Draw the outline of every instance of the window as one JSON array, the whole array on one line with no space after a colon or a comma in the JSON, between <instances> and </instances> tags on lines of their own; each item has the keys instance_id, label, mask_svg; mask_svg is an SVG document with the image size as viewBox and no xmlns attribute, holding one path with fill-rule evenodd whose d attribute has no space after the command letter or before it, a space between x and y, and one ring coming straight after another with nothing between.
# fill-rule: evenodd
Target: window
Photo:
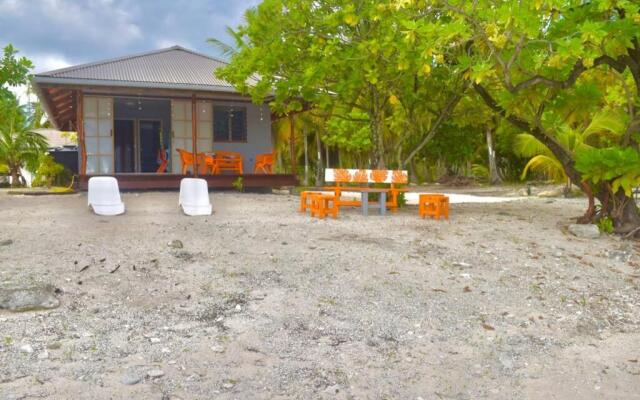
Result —
<instances>
[{"instance_id":1,"label":"window","mask_svg":"<svg viewBox=\"0 0 640 400\"><path fill-rule=\"evenodd\" d=\"M220 106L214 106L214 142L247 142L247 115L246 108L242 107Z\"/></svg>"}]
</instances>

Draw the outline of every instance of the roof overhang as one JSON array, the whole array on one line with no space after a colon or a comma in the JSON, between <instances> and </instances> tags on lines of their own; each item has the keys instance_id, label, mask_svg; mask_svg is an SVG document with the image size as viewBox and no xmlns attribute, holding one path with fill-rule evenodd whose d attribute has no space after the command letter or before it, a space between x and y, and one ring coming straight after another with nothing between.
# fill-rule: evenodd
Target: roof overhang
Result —
<instances>
[{"instance_id":1,"label":"roof overhang","mask_svg":"<svg viewBox=\"0 0 640 400\"><path fill-rule=\"evenodd\" d=\"M201 85L173 83L149 82L128 81L108 80L80 79L62 78L34 75L33 81L38 84L70 85L91 86L117 87L130 88L159 89L188 90L217 92L238 93L233 87L225 86Z\"/></svg>"}]
</instances>

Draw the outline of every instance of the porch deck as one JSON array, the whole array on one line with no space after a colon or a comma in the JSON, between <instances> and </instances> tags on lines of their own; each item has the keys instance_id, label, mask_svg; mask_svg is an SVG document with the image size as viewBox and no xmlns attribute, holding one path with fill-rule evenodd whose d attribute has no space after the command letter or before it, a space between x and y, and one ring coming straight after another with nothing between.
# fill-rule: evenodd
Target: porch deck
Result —
<instances>
[{"instance_id":1,"label":"porch deck","mask_svg":"<svg viewBox=\"0 0 640 400\"><path fill-rule=\"evenodd\" d=\"M206 180L210 189L233 189L233 183L239 177L243 177L243 186L246 188L264 188L286 186L293 186L297 185L297 177L292 174L246 174L242 175L228 174L220 174L216 175L204 175L198 177ZM120 174L110 174L118 180L120 189L127 190L156 190L160 189L179 190L181 178L192 177L191 175L169 174L139 173L122 173ZM80 176L78 184L80 190L87 190L88 182L90 175Z\"/></svg>"}]
</instances>

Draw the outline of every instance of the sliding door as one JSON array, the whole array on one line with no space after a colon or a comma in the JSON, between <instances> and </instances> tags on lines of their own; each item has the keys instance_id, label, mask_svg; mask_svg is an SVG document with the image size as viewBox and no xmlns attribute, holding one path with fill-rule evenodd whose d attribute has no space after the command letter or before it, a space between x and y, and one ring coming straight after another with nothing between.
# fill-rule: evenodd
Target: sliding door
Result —
<instances>
[{"instance_id":1,"label":"sliding door","mask_svg":"<svg viewBox=\"0 0 640 400\"><path fill-rule=\"evenodd\" d=\"M99 97L85 96L83 104L84 118L85 147L87 159L86 175L111 174L114 172L113 111L113 103L111 98L105 97Z\"/></svg>"}]
</instances>

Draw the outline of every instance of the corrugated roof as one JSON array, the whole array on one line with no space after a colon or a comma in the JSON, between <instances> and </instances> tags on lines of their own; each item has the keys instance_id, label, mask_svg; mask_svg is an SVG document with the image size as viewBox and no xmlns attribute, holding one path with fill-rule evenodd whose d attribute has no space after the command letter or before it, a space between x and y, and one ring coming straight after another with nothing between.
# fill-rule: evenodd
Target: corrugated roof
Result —
<instances>
[{"instance_id":1,"label":"corrugated roof","mask_svg":"<svg viewBox=\"0 0 640 400\"><path fill-rule=\"evenodd\" d=\"M228 65L223 61L177 46L165 49L65 68L44 73L36 74L36 81L63 83L63 82L98 85L102 84L106 85L113 84L120 86L153 87L164 88L193 89L234 91L232 85L214 75L215 69Z\"/></svg>"}]
</instances>

